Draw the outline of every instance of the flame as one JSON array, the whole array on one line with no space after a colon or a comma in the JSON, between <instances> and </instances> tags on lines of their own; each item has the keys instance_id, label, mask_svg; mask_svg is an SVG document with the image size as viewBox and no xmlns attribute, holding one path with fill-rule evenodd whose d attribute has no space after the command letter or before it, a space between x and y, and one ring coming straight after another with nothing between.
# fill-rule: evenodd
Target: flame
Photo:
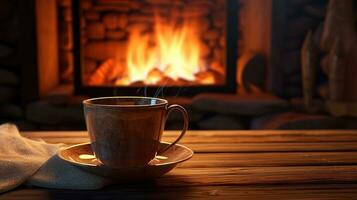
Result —
<instances>
[{"instance_id":1,"label":"flame","mask_svg":"<svg viewBox=\"0 0 357 200\"><path fill-rule=\"evenodd\" d=\"M165 75L166 75L174 80L178 80L180 78L191 81L195 80L194 74L199 71L200 42L198 38L196 37L198 33L195 29L195 25L188 24L187 22L181 27L175 29L174 26L166 25L157 20L158 22L156 26L157 40L159 44L159 52L160 62L159 69L163 71Z\"/></svg>"},{"instance_id":2,"label":"flame","mask_svg":"<svg viewBox=\"0 0 357 200\"><path fill-rule=\"evenodd\" d=\"M154 68L156 59L155 50L150 48L149 39L150 39L148 35L141 35L141 29L137 28L133 28L131 35L129 39L129 45L127 53L128 78L131 83L136 81L145 80L151 70Z\"/></svg>"},{"instance_id":3,"label":"flame","mask_svg":"<svg viewBox=\"0 0 357 200\"><path fill-rule=\"evenodd\" d=\"M199 25L194 21L184 20L181 25L174 21L165 22L160 17L156 16L152 33L144 32L142 27L132 28L128 42L126 66L126 76L120 77L116 80L116 84L131 84L135 82L141 82L150 85L161 83L168 79L175 81L183 80L192 82L197 81L198 74L207 72L204 62L200 60L200 53L201 43L198 29ZM201 82L198 80L201 84L215 84L215 77L212 75L205 75Z\"/></svg>"}]
</instances>

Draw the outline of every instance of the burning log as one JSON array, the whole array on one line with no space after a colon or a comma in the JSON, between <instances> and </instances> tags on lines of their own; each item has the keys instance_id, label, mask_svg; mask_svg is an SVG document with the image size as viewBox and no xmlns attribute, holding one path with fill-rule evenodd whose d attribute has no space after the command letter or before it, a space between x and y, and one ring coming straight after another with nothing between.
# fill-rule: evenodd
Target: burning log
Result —
<instances>
[{"instance_id":1,"label":"burning log","mask_svg":"<svg viewBox=\"0 0 357 200\"><path fill-rule=\"evenodd\" d=\"M199 83L206 85L213 84L216 82L216 79L213 72L211 71L208 71L204 72L200 72L196 77Z\"/></svg>"},{"instance_id":2,"label":"burning log","mask_svg":"<svg viewBox=\"0 0 357 200\"><path fill-rule=\"evenodd\" d=\"M210 70L214 71L215 72L216 72L222 76L226 75L225 74L225 70L220 63L216 62L213 62L210 66Z\"/></svg>"},{"instance_id":3,"label":"burning log","mask_svg":"<svg viewBox=\"0 0 357 200\"><path fill-rule=\"evenodd\" d=\"M95 85L102 85L107 83L108 82L108 78L113 69L114 61L111 59L109 59L106 61L97 68L93 74L89 77L88 82L87 80L88 85L94 86Z\"/></svg>"},{"instance_id":4,"label":"burning log","mask_svg":"<svg viewBox=\"0 0 357 200\"><path fill-rule=\"evenodd\" d=\"M154 84L160 81L164 76L163 72L155 68L156 69L151 70L148 75L147 79L145 81L150 84Z\"/></svg>"}]
</instances>

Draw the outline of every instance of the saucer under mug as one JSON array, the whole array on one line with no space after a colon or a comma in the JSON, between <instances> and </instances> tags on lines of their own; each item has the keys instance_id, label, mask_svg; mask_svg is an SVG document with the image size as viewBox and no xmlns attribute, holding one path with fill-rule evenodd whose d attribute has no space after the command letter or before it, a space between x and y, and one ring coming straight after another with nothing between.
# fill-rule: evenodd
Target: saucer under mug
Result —
<instances>
[{"instance_id":1,"label":"saucer under mug","mask_svg":"<svg viewBox=\"0 0 357 200\"><path fill-rule=\"evenodd\" d=\"M84 143L68 147L60 150L58 154L61 159L85 171L95 174L113 179L135 180L136 179L150 179L155 178L161 176L165 174L171 170L176 167L176 165L189 159L193 156L194 152L190 149L182 145L176 144L160 155L158 155L146 165L133 167L119 166L115 168L111 168L104 165L95 158L92 148L90 143ZM170 143L160 142L159 149L164 149L170 145Z\"/></svg>"}]
</instances>

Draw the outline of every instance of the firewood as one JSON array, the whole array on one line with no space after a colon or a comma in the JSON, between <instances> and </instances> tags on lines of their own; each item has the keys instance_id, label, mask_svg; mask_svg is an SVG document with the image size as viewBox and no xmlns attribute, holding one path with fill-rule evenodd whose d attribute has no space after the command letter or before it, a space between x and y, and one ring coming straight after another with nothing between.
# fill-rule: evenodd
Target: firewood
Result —
<instances>
[{"instance_id":1,"label":"firewood","mask_svg":"<svg viewBox=\"0 0 357 200\"><path fill-rule=\"evenodd\" d=\"M241 91L252 92L250 89L251 89L251 85L253 85L263 91L266 88L264 88L266 80L265 81L265 76L266 72L265 65L264 56L251 52L247 52L241 56L237 63L237 81Z\"/></svg>"},{"instance_id":2,"label":"firewood","mask_svg":"<svg viewBox=\"0 0 357 200\"><path fill-rule=\"evenodd\" d=\"M330 95L329 94L329 86L327 83L318 87L318 93L321 98L325 100L328 100Z\"/></svg>"},{"instance_id":3,"label":"firewood","mask_svg":"<svg viewBox=\"0 0 357 200\"><path fill-rule=\"evenodd\" d=\"M225 69L219 62L213 61L215 62L212 62L210 66L210 70L212 70L218 73L223 76L225 75Z\"/></svg>"},{"instance_id":4,"label":"firewood","mask_svg":"<svg viewBox=\"0 0 357 200\"><path fill-rule=\"evenodd\" d=\"M332 101L328 101L326 104L326 106L330 113L334 116L343 117L341 116L357 117L357 103L338 102Z\"/></svg>"},{"instance_id":5,"label":"firewood","mask_svg":"<svg viewBox=\"0 0 357 200\"><path fill-rule=\"evenodd\" d=\"M327 75L329 74L329 61L330 59L328 55L329 54L325 55L322 59L321 57L320 64L321 68L323 73Z\"/></svg>"},{"instance_id":6,"label":"firewood","mask_svg":"<svg viewBox=\"0 0 357 200\"><path fill-rule=\"evenodd\" d=\"M329 86L330 100L325 104L330 113L335 116L342 116L357 117L357 94L356 89L357 81L356 77L357 71L357 49L356 45L357 41L354 42L349 52L343 52L342 42L337 38L330 54L329 79Z\"/></svg>"},{"instance_id":7,"label":"firewood","mask_svg":"<svg viewBox=\"0 0 357 200\"><path fill-rule=\"evenodd\" d=\"M329 74L328 72L329 80L329 88L330 100L335 101L343 101L344 99L344 92L345 86L344 84L346 80L345 79L345 70L346 66L344 55L343 48L341 40L337 38L334 43L331 50L329 57L330 58L329 63Z\"/></svg>"},{"instance_id":8,"label":"firewood","mask_svg":"<svg viewBox=\"0 0 357 200\"><path fill-rule=\"evenodd\" d=\"M357 41L354 41L351 48L349 52L347 52L345 56L346 60L345 64L346 66L344 74L345 75L344 80L345 86L344 84L345 90L344 97L346 101L351 102L357 103L357 88L356 90L357 82L357 77L356 79L357 71Z\"/></svg>"},{"instance_id":9,"label":"firewood","mask_svg":"<svg viewBox=\"0 0 357 200\"><path fill-rule=\"evenodd\" d=\"M344 52L348 52L356 38L356 31L353 6L353 0L330 0L328 7L322 35L320 42L321 49L327 52L332 48L334 41L339 36L344 49Z\"/></svg>"},{"instance_id":10,"label":"firewood","mask_svg":"<svg viewBox=\"0 0 357 200\"><path fill-rule=\"evenodd\" d=\"M104 63L100 65L90 77L88 80L88 85L94 86L95 85L102 85L106 83L107 83L107 78L108 78L110 73L113 69L114 61L111 59L109 59L104 62Z\"/></svg>"},{"instance_id":11,"label":"firewood","mask_svg":"<svg viewBox=\"0 0 357 200\"><path fill-rule=\"evenodd\" d=\"M199 84L208 85L216 83L215 77L213 73L213 71L203 71L205 72L201 72L196 75L197 83Z\"/></svg>"},{"instance_id":12,"label":"firewood","mask_svg":"<svg viewBox=\"0 0 357 200\"><path fill-rule=\"evenodd\" d=\"M301 63L303 82L303 88L304 102L306 109L310 112L314 111L313 106L313 100L315 92L315 77L316 73L317 57L316 49L313 44L313 36L312 31L309 31L304 41L303 46L301 52Z\"/></svg>"}]
</instances>

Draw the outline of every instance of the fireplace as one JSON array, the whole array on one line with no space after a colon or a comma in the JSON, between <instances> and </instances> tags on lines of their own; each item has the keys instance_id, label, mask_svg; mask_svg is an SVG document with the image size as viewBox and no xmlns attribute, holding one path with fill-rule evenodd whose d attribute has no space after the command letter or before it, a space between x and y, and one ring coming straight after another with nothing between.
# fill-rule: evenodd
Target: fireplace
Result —
<instances>
[{"instance_id":1,"label":"fireplace","mask_svg":"<svg viewBox=\"0 0 357 200\"><path fill-rule=\"evenodd\" d=\"M99 95L110 95L114 93L118 95L145 95L154 96L161 93L167 96L174 95L183 95L188 96L203 92L236 92L236 72L238 21L237 0L214 0L196 1L178 0L174 1L150 0L115 1L101 0L93 1L72 1L74 44L74 82L76 94Z\"/></svg>"},{"instance_id":2,"label":"fireplace","mask_svg":"<svg viewBox=\"0 0 357 200\"><path fill-rule=\"evenodd\" d=\"M167 0L77 0L29 0L23 2L19 0L0 1L0 8L9 12L0 12L0 78L0 121L17 123L21 129L64 130L84 129L81 100L91 96L124 95L157 96L165 98L172 104L178 103L184 106L190 114L190 129L266 129L353 128L356 124L356 97L353 91L355 66L352 54L355 50L348 50L349 54L342 56L340 44L353 44L355 25L353 15L356 5L350 0L308 1L294 0L172 0L168 6ZM182 125L180 116L172 115L167 124L167 129L180 129ZM189 67L190 74L172 73L171 68L182 63ZM132 77L127 67L148 66L141 71L139 77ZM333 41L340 31L349 33L348 37L342 37L342 43ZM129 24L145 21L145 31L139 31L141 24L129 29ZM98 83L94 75L102 73L107 79ZM203 45L209 46L207 55L202 57ZM125 44L119 50L107 47ZM333 29L335 24L341 25L340 29ZM218 92L233 92L230 94L215 94ZM221 25L218 33L212 30ZM171 35L171 41L166 40L167 35ZM101 71L108 66L109 72ZM123 61L115 56L124 56ZM115 73L110 70L124 70ZM181 52L190 52L189 56ZM343 63L349 63L345 69ZM95 45L99 48L88 48ZM339 116L351 117L346 119Z\"/></svg>"}]
</instances>

